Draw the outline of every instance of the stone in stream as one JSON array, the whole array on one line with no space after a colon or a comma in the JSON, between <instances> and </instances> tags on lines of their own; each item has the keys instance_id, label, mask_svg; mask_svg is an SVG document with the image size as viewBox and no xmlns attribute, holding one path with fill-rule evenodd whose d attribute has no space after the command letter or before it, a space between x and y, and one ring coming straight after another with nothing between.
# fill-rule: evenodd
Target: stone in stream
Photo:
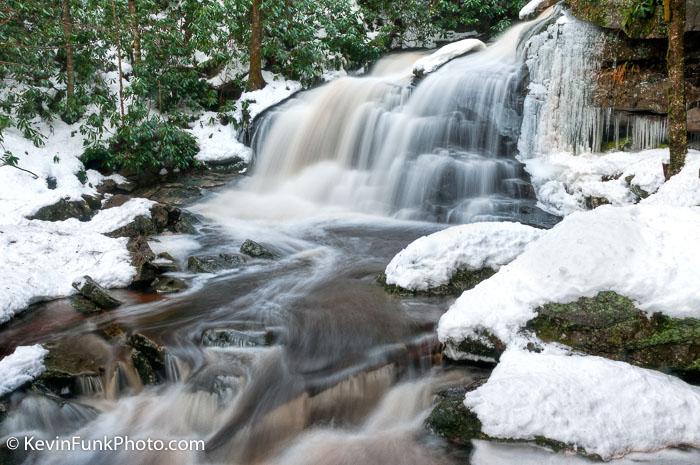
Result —
<instances>
[{"instance_id":1,"label":"stone in stream","mask_svg":"<svg viewBox=\"0 0 700 465\"><path fill-rule=\"evenodd\" d=\"M184 280L177 278L166 276L160 276L151 283L151 287L158 293L172 293L179 292L188 288L187 284Z\"/></svg>"},{"instance_id":2,"label":"stone in stream","mask_svg":"<svg viewBox=\"0 0 700 465\"><path fill-rule=\"evenodd\" d=\"M275 334L270 330L240 330L224 328L217 328L205 330L202 336L202 345L209 347L255 347L272 345L276 340Z\"/></svg>"},{"instance_id":3,"label":"stone in stream","mask_svg":"<svg viewBox=\"0 0 700 465\"><path fill-rule=\"evenodd\" d=\"M123 303L111 295L106 289L101 286L90 277L86 275L72 283L72 285L81 295L94 303L99 307L103 309L111 309L119 306Z\"/></svg>"},{"instance_id":4,"label":"stone in stream","mask_svg":"<svg viewBox=\"0 0 700 465\"><path fill-rule=\"evenodd\" d=\"M155 384L165 379L165 366L166 350L151 339L140 333L135 333L127 339L127 345L131 347L130 357L134 367L139 375L143 384Z\"/></svg>"},{"instance_id":5,"label":"stone in stream","mask_svg":"<svg viewBox=\"0 0 700 465\"><path fill-rule=\"evenodd\" d=\"M240 252L249 256L256 258L260 258L271 259L276 256L264 246L252 240L248 239L243 242L240 248Z\"/></svg>"},{"instance_id":6,"label":"stone in stream","mask_svg":"<svg viewBox=\"0 0 700 465\"><path fill-rule=\"evenodd\" d=\"M497 272L491 268L485 268L477 270L468 270L464 269L456 271L451 278L449 283L431 288L425 291L417 291L403 288L399 286L386 283L386 276L383 272L377 277L377 281L381 284L387 292L403 296L427 295L430 296L445 296L450 295L455 296L459 296L466 290L473 288L478 284L494 275Z\"/></svg>"},{"instance_id":7,"label":"stone in stream","mask_svg":"<svg viewBox=\"0 0 700 465\"><path fill-rule=\"evenodd\" d=\"M586 353L623 361L640 366L672 373L693 380L700 380L700 319L688 318L673 318L658 313L651 316L636 308L633 301L612 291L605 291L591 298L585 297L566 304L547 304L537 309L538 316L527 324L527 328L535 332L538 337L547 342L559 342Z\"/></svg>"},{"instance_id":8,"label":"stone in stream","mask_svg":"<svg viewBox=\"0 0 700 465\"><path fill-rule=\"evenodd\" d=\"M482 426L476 415L465 407L464 400L466 393L477 388L487 380L483 378L467 387L451 388L438 393L438 401L426 421L426 425L430 430L454 444L470 448L472 439L489 439L481 430Z\"/></svg>"},{"instance_id":9,"label":"stone in stream","mask_svg":"<svg viewBox=\"0 0 700 465\"><path fill-rule=\"evenodd\" d=\"M189 257L187 267L189 271L196 273L214 273L222 270L234 268L246 262L243 257L239 255L223 253L216 255L201 255Z\"/></svg>"},{"instance_id":10,"label":"stone in stream","mask_svg":"<svg viewBox=\"0 0 700 465\"><path fill-rule=\"evenodd\" d=\"M132 281L133 285L145 285L153 281L159 273L158 268L152 263L155 256L145 236L137 236L129 239L127 243L127 248L131 257L131 265L138 271Z\"/></svg>"}]
</instances>

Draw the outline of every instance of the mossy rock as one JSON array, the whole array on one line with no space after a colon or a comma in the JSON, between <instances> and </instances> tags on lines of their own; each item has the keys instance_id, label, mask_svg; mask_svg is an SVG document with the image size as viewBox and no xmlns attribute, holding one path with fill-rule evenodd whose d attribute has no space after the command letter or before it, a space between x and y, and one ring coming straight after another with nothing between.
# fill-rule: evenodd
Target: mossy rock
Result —
<instances>
[{"instance_id":1,"label":"mossy rock","mask_svg":"<svg viewBox=\"0 0 700 465\"><path fill-rule=\"evenodd\" d=\"M662 38L667 36L667 28L663 18L663 5L653 4L653 11L645 15L640 13L638 7L642 0L567 0L573 15L582 20L590 22L605 28L622 30L628 37L645 39L654 38Z\"/></svg>"},{"instance_id":2,"label":"mossy rock","mask_svg":"<svg viewBox=\"0 0 700 465\"><path fill-rule=\"evenodd\" d=\"M490 268L485 268L478 270L469 270L465 269L459 270L453 275L449 283L434 287L427 290L414 290L406 289L396 285L387 284L385 273L381 273L377 278L377 281L382 284L386 291L393 294L404 296L414 296L418 295L429 296L459 296L465 291L473 288L478 284L494 275L496 271Z\"/></svg>"},{"instance_id":3,"label":"mossy rock","mask_svg":"<svg viewBox=\"0 0 700 465\"><path fill-rule=\"evenodd\" d=\"M457 342L450 340L446 341L444 355L451 360L493 364L498 362L506 347L502 341L488 331L483 330L476 330L474 335Z\"/></svg>"},{"instance_id":4,"label":"mossy rock","mask_svg":"<svg viewBox=\"0 0 700 465\"><path fill-rule=\"evenodd\" d=\"M426 425L430 430L453 444L470 448L472 439L490 439L481 430L482 426L480 421L475 414L466 408L463 402L467 392L476 388L486 380L484 379L468 387L452 388L438 393L438 401L426 421Z\"/></svg>"},{"instance_id":5,"label":"mossy rock","mask_svg":"<svg viewBox=\"0 0 700 465\"><path fill-rule=\"evenodd\" d=\"M586 353L623 361L640 366L673 373L686 378L700 378L700 320L692 318L677 319L656 313L649 318L646 313L636 308L633 300L611 291L605 291L591 298L586 297L566 304L547 304L537 310L538 316L527 324L527 328L535 332L540 339L549 342L559 342Z\"/></svg>"}]
</instances>

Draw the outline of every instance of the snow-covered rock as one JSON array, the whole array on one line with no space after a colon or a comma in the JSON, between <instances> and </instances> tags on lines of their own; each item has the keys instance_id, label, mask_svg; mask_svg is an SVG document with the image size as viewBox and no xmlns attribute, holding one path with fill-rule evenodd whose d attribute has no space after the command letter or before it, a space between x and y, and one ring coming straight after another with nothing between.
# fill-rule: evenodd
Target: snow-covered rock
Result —
<instances>
[{"instance_id":1,"label":"snow-covered rock","mask_svg":"<svg viewBox=\"0 0 700 465\"><path fill-rule=\"evenodd\" d=\"M487 223L475 223L451 227L418 239L410 244L393 258L386 268L386 283L407 289L421 291L449 283L453 275L459 270L478 270L486 268L497 270L517 257L524 249L527 244L539 237L544 231L518 223L502 222L489 222Z\"/></svg>"},{"instance_id":2,"label":"snow-covered rock","mask_svg":"<svg viewBox=\"0 0 700 465\"><path fill-rule=\"evenodd\" d=\"M303 88L299 81L287 80L282 77L267 71L262 71L263 77L266 83L265 87L259 90L244 92L236 103L233 117L240 122L243 120L243 111L244 105L247 105L247 112L251 121L260 113L290 97L290 96Z\"/></svg>"},{"instance_id":3,"label":"snow-covered rock","mask_svg":"<svg viewBox=\"0 0 700 465\"><path fill-rule=\"evenodd\" d=\"M250 161L253 151L238 140L236 129L231 125L222 125L219 121L216 112L205 112L192 126L188 131L196 138L199 147L199 151L195 158L200 161L207 162L220 162L232 161L239 159L247 163Z\"/></svg>"},{"instance_id":4,"label":"snow-covered rock","mask_svg":"<svg viewBox=\"0 0 700 465\"><path fill-rule=\"evenodd\" d=\"M662 163L668 162L669 154L668 149L653 149L635 153L625 152L574 155L567 153L556 153L523 160L530 175L541 208L554 214L563 215L586 208L585 201L587 197L599 197L607 199L612 205L628 205L639 200L630 189L630 184L650 194L655 193L664 183ZM688 154L686 167L679 177L674 177L669 185L678 187L665 196L666 202L681 205L680 198L675 198L679 194L687 200L682 205L700 205L700 178L698 178L698 168L700 164L700 151L691 150ZM664 192L674 188L664 187Z\"/></svg>"},{"instance_id":5,"label":"snow-covered rock","mask_svg":"<svg viewBox=\"0 0 700 465\"><path fill-rule=\"evenodd\" d=\"M0 360L0 397L5 395L11 392L40 375L45 369L43 361L48 351L40 345L35 345L31 346L18 346L13 353Z\"/></svg>"},{"instance_id":6,"label":"snow-covered rock","mask_svg":"<svg viewBox=\"0 0 700 465\"><path fill-rule=\"evenodd\" d=\"M682 444L700 447L700 388L689 385L675 377L598 357L567 354L550 348L539 354L510 348L502 356L487 383L466 395L465 405L477 415L482 424L482 431L492 437L532 440L539 436L584 448L588 454L596 454L607 460L635 451L651 451Z\"/></svg>"},{"instance_id":7,"label":"snow-covered rock","mask_svg":"<svg viewBox=\"0 0 700 465\"><path fill-rule=\"evenodd\" d=\"M420 59L414 64L413 71L414 75L421 76L433 72L441 66L455 58L468 53L485 49L486 46L481 40L470 38L447 44L431 54Z\"/></svg>"},{"instance_id":8,"label":"snow-covered rock","mask_svg":"<svg viewBox=\"0 0 700 465\"><path fill-rule=\"evenodd\" d=\"M515 341L518 329L535 316L535 308L550 302L567 303L582 297L592 297L601 291L612 290L635 301L640 309L650 312L661 312L676 317L700 317L700 295L697 291L697 278L700 274L700 208L676 207L665 205L639 205L623 207L603 206L591 211L574 213L530 244L521 255L494 275L463 294L440 320L438 330L440 340L454 345L486 329L506 343Z\"/></svg>"},{"instance_id":9,"label":"snow-covered rock","mask_svg":"<svg viewBox=\"0 0 700 465\"><path fill-rule=\"evenodd\" d=\"M549 6L554 3L552 0L531 0L520 10L519 14L519 18L522 20L531 19L538 13L542 11Z\"/></svg>"}]
</instances>

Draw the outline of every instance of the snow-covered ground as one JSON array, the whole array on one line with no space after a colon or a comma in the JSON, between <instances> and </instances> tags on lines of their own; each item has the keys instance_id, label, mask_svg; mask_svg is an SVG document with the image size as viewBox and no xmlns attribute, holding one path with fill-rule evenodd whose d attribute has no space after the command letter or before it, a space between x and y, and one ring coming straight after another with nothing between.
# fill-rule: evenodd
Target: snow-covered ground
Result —
<instances>
[{"instance_id":1,"label":"snow-covered ground","mask_svg":"<svg viewBox=\"0 0 700 465\"><path fill-rule=\"evenodd\" d=\"M248 147L240 142L237 137L237 131L232 124L222 125L218 118L218 114L214 112L206 112L196 120L188 131L196 138L200 150L196 156L196 159L204 162L222 161L232 161L237 158L247 163L249 162L252 156L252 150Z\"/></svg>"},{"instance_id":2,"label":"snow-covered ground","mask_svg":"<svg viewBox=\"0 0 700 465\"><path fill-rule=\"evenodd\" d=\"M479 270L487 267L497 270L520 255L527 244L539 237L545 231L517 223L504 222L492 223L475 223L456 226L419 238L395 256L386 268L386 282L406 289L423 291L448 283L457 270Z\"/></svg>"},{"instance_id":3,"label":"snow-covered ground","mask_svg":"<svg viewBox=\"0 0 700 465\"><path fill-rule=\"evenodd\" d=\"M487 329L504 341L513 341L519 328L535 316L534 309L546 303L553 302L566 303L583 296L592 297L601 291L613 290L636 301L640 309L650 312L662 312L675 317L700 317L700 295L697 291L697 278L700 274L700 209L662 205L638 205L623 207L603 206L591 211L573 213L537 240L531 243L521 255L490 278L464 293L440 320L438 331L440 340L459 342L479 329Z\"/></svg>"},{"instance_id":4,"label":"snow-covered ground","mask_svg":"<svg viewBox=\"0 0 700 465\"><path fill-rule=\"evenodd\" d=\"M35 345L31 346L18 346L13 353L0 360L0 397L4 396L40 375L45 369L43 361L48 351L40 345Z\"/></svg>"},{"instance_id":5,"label":"snow-covered ground","mask_svg":"<svg viewBox=\"0 0 700 465\"><path fill-rule=\"evenodd\" d=\"M259 90L244 92L236 103L233 117L240 122L243 120L243 108L247 104L247 110L251 122L258 115L267 109L281 102L303 88L299 81L287 80L280 76L267 71L262 71L263 77L266 83L265 87Z\"/></svg>"},{"instance_id":6,"label":"snow-covered ground","mask_svg":"<svg viewBox=\"0 0 700 465\"><path fill-rule=\"evenodd\" d=\"M686 445L700 447L700 388L690 385L672 376L599 357L568 354L550 347L540 354L510 348L502 356L487 383L466 395L465 405L476 413L482 424L483 432L493 437L532 440L540 436L583 448L590 454L596 454L607 460L635 451L652 451L675 445Z\"/></svg>"},{"instance_id":7,"label":"snow-covered ground","mask_svg":"<svg viewBox=\"0 0 700 465\"><path fill-rule=\"evenodd\" d=\"M653 149L635 153L625 152L574 155L566 153L559 153L523 160L529 173L541 208L554 214L565 215L575 211L585 209L585 197L601 197L607 199L612 205L624 205L633 203L638 199L630 190L628 182L650 194L655 193L664 183L662 162L668 162L669 154L668 149ZM683 187L678 191L685 191L683 205L699 205L698 188L699 181L697 176L700 165L700 151L689 150L686 167L680 177L674 177L670 183L664 185L664 192L673 189L673 185L683 182ZM667 195L666 201L678 205L680 200ZM660 196L653 201L662 201Z\"/></svg>"},{"instance_id":8,"label":"snow-covered ground","mask_svg":"<svg viewBox=\"0 0 700 465\"><path fill-rule=\"evenodd\" d=\"M455 58L469 53L485 49L486 45L481 41L477 39L469 38L448 44L429 55L420 59L414 64L413 73L419 76L430 73L434 71L443 65Z\"/></svg>"}]
</instances>

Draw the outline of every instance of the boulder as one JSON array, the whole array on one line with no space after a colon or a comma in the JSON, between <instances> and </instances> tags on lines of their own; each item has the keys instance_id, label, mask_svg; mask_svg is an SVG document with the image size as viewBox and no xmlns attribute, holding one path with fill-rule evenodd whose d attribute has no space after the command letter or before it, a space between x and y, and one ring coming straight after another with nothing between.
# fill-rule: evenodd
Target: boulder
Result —
<instances>
[{"instance_id":1,"label":"boulder","mask_svg":"<svg viewBox=\"0 0 700 465\"><path fill-rule=\"evenodd\" d=\"M103 309L99 307L93 302L85 297L79 296L74 296L70 298L71 305L74 309L80 313L87 315L103 311Z\"/></svg>"},{"instance_id":2,"label":"boulder","mask_svg":"<svg viewBox=\"0 0 700 465\"><path fill-rule=\"evenodd\" d=\"M106 201L103 206L103 209L107 209L121 206L131 199L132 197L128 195L122 194L115 194L110 197Z\"/></svg>"},{"instance_id":3,"label":"boulder","mask_svg":"<svg viewBox=\"0 0 700 465\"><path fill-rule=\"evenodd\" d=\"M240 248L240 252L254 258L258 258L271 259L276 256L264 246L252 240L248 239L243 242Z\"/></svg>"},{"instance_id":4,"label":"boulder","mask_svg":"<svg viewBox=\"0 0 700 465\"><path fill-rule=\"evenodd\" d=\"M147 236L156 234L159 232L156 227L153 220L149 217L144 215L138 215L129 223L106 234L108 237L128 237Z\"/></svg>"},{"instance_id":5,"label":"boulder","mask_svg":"<svg viewBox=\"0 0 700 465\"><path fill-rule=\"evenodd\" d=\"M497 272L491 268L484 268L479 270L458 270L452 277L449 283L439 286L431 288L426 291L417 291L403 288L396 285L386 283L386 276L383 272L377 277L377 281L382 284L386 291L390 293L405 296L423 295L436 296L459 296L466 290L471 289L481 282L489 278Z\"/></svg>"},{"instance_id":6,"label":"boulder","mask_svg":"<svg viewBox=\"0 0 700 465\"><path fill-rule=\"evenodd\" d=\"M505 351L506 345L499 339L486 330L476 330L474 336L468 337L456 343L450 340L446 341L443 354L444 352L445 357L454 361L477 362L493 364L498 362L502 353Z\"/></svg>"},{"instance_id":7,"label":"boulder","mask_svg":"<svg viewBox=\"0 0 700 465\"><path fill-rule=\"evenodd\" d=\"M135 333L127 339L127 345L131 347L130 357L134 367L139 375L143 384L155 384L165 379L165 362L166 350L161 346L146 336L140 333Z\"/></svg>"},{"instance_id":8,"label":"boulder","mask_svg":"<svg viewBox=\"0 0 700 465\"><path fill-rule=\"evenodd\" d=\"M438 399L436 404L426 421L426 426L433 432L453 444L470 448L472 439L489 439L486 435L481 432L482 426L476 415L465 407L464 402L466 393L475 389L487 380L484 378L467 387L451 388L437 394Z\"/></svg>"},{"instance_id":9,"label":"boulder","mask_svg":"<svg viewBox=\"0 0 700 465\"><path fill-rule=\"evenodd\" d=\"M119 306L123 303L111 295L106 289L101 286L90 277L86 275L72 283L72 285L81 295L103 309L111 309Z\"/></svg>"},{"instance_id":10,"label":"boulder","mask_svg":"<svg viewBox=\"0 0 700 465\"><path fill-rule=\"evenodd\" d=\"M158 293L172 293L179 292L188 288L187 284L184 280L177 278L164 276L160 276L151 283L151 287Z\"/></svg>"},{"instance_id":11,"label":"boulder","mask_svg":"<svg viewBox=\"0 0 700 465\"><path fill-rule=\"evenodd\" d=\"M527 328L535 332L538 337L547 342L559 342L580 351L678 375L688 379L700 379L700 320L692 318L679 319L657 314L650 316L636 308L633 301L612 291L605 291L591 298L586 297L566 304L548 304L537 309L538 316L527 324Z\"/></svg>"},{"instance_id":12,"label":"boulder","mask_svg":"<svg viewBox=\"0 0 700 465\"><path fill-rule=\"evenodd\" d=\"M189 271L196 273L214 273L222 270L234 268L246 262L243 257L239 255L221 253L217 255L201 255L189 257L187 267Z\"/></svg>"},{"instance_id":13,"label":"boulder","mask_svg":"<svg viewBox=\"0 0 700 465\"><path fill-rule=\"evenodd\" d=\"M127 243L127 249L130 253L132 266L136 269L137 273L132 281L133 285L144 285L153 281L160 272L157 266L152 263L155 257L155 255L151 249L145 236L137 236L129 239Z\"/></svg>"},{"instance_id":14,"label":"boulder","mask_svg":"<svg viewBox=\"0 0 700 465\"><path fill-rule=\"evenodd\" d=\"M53 222L66 220L70 218L75 218L81 221L88 221L93 217L95 213L86 200L71 201L62 199L51 205L45 206L41 208L33 215L27 218Z\"/></svg>"}]
</instances>

